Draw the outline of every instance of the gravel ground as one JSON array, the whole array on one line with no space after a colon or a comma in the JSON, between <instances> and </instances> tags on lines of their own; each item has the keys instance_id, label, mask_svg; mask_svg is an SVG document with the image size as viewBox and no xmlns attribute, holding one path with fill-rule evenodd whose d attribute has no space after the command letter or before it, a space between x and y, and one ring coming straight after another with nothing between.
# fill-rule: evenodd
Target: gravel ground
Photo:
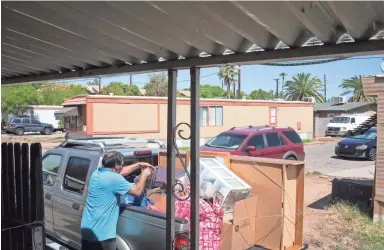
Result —
<instances>
[{"instance_id":1,"label":"gravel ground","mask_svg":"<svg viewBox=\"0 0 384 250\"><path fill-rule=\"evenodd\" d=\"M324 174L330 174L343 170L352 169L356 169L368 167L374 165L373 161L364 160L356 159L345 159L339 158L334 154L335 142L327 142L329 143L314 144L310 144L305 146L306 158L305 160L306 164L306 171L318 171Z\"/></svg>"}]
</instances>

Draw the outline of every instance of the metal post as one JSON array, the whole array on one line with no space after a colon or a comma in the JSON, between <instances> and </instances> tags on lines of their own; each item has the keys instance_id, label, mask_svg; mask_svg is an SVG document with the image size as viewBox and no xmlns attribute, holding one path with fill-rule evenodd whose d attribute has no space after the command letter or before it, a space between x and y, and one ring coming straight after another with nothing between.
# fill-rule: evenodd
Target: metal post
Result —
<instances>
[{"instance_id":1,"label":"metal post","mask_svg":"<svg viewBox=\"0 0 384 250\"><path fill-rule=\"evenodd\" d=\"M176 126L176 108L177 76L177 70L171 69L168 72L168 106L167 129L167 189L166 204L167 202L166 211L166 250L173 250L173 243L175 236L175 217L174 198L172 188L175 183L175 150L173 136L173 132Z\"/></svg>"},{"instance_id":2,"label":"metal post","mask_svg":"<svg viewBox=\"0 0 384 250\"><path fill-rule=\"evenodd\" d=\"M191 250L199 250L199 189L200 167L199 161L200 155L200 125L199 121L200 105L200 68L191 68L191 153L190 157L191 165L191 231Z\"/></svg>"}]
</instances>

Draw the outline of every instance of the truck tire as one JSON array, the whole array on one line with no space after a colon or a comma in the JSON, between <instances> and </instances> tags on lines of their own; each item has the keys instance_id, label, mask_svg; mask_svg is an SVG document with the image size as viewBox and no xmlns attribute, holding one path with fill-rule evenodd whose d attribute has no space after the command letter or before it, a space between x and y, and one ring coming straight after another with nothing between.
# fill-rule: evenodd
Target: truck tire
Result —
<instances>
[{"instance_id":1,"label":"truck tire","mask_svg":"<svg viewBox=\"0 0 384 250\"><path fill-rule=\"evenodd\" d=\"M352 136L352 132L351 131L347 131L346 135L344 136L347 138Z\"/></svg>"},{"instance_id":2,"label":"truck tire","mask_svg":"<svg viewBox=\"0 0 384 250\"><path fill-rule=\"evenodd\" d=\"M290 156L285 160L297 160L295 156Z\"/></svg>"},{"instance_id":3,"label":"truck tire","mask_svg":"<svg viewBox=\"0 0 384 250\"><path fill-rule=\"evenodd\" d=\"M43 134L46 135L50 135L52 131L52 129L48 127L45 127L43 130Z\"/></svg>"},{"instance_id":4,"label":"truck tire","mask_svg":"<svg viewBox=\"0 0 384 250\"><path fill-rule=\"evenodd\" d=\"M131 250L131 249L126 241L123 240L120 236L116 236L116 244L117 250Z\"/></svg>"},{"instance_id":5,"label":"truck tire","mask_svg":"<svg viewBox=\"0 0 384 250\"><path fill-rule=\"evenodd\" d=\"M17 128L15 131L15 135L22 136L24 133L25 132L23 128Z\"/></svg>"}]
</instances>

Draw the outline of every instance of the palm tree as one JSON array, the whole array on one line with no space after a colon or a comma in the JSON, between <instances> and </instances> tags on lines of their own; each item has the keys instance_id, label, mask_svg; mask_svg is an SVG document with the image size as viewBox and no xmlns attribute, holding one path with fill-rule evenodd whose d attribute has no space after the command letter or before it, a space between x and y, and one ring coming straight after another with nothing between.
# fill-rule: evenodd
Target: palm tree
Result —
<instances>
[{"instance_id":1,"label":"palm tree","mask_svg":"<svg viewBox=\"0 0 384 250\"><path fill-rule=\"evenodd\" d=\"M286 82L284 86L285 86L285 96L287 100L302 101L304 97L314 97L317 102L324 102L324 98L320 93L323 86L320 80L316 77L311 77L311 74L307 73L299 73L293 76L292 80Z\"/></svg>"},{"instance_id":2,"label":"palm tree","mask_svg":"<svg viewBox=\"0 0 384 250\"><path fill-rule=\"evenodd\" d=\"M230 65L226 65L226 66L221 67L218 73L218 77L223 81L224 85L226 85L227 89L227 98L229 99L231 95L231 85L234 85L236 81L236 76L238 75L238 71L235 66Z\"/></svg>"},{"instance_id":3,"label":"palm tree","mask_svg":"<svg viewBox=\"0 0 384 250\"><path fill-rule=\"evenodd\" d=\"M354 94L350 97L348 101L351 102L371 101L374 101L374 98L364 96L363 86L361 81L361 77L360 75L358 76L354 76L348 79L344 79L342 83L338 86L345 90L341 95L345 95L353 93Z\"/></svg>"},{"instance_id":4,"label":"palm tree","mask_svg":"<svg viewBox=\"0 0 384 250\"><path fill-rule=\"evenodd\" d=\"M285 76L287 76L287 73L283 72L281 74L280 72L280 77L282 77L282 86L281 84L282 91L281 89L282 96L284 93L284 88L285 80Z\"/></svg>"}]
</instances>

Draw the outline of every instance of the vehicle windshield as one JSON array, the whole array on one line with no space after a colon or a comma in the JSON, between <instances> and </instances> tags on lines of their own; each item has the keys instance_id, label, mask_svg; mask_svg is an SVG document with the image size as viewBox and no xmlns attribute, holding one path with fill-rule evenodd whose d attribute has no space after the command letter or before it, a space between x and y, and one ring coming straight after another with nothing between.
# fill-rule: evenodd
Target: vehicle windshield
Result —
<instances>
[{"instance_id":1,"label":"vehicle windshield","mask_svg":"<svg viewBox=\"0 0 384 250\"><path fill-rule=\"evenodd\" d=\"M206 143L206 146L211 147L219 148L232 149L237 149L243 142L247 137L247 135L236 134L226 133L222 133L212 139Z\"/></svg>"},{"instance_id":2,"label":"vehicle windshield","mask_svg":"<svg viewBox=\"0 0 384 250\"><path fill-rule=\"evenodd\" d=\"M349 123L350 119L350 117L333 117L330 122L331 123Z\"/></svg>"},{"instance_id":3,"label":"vehicle windshield","mask_svg":"<svg viewBox=\"0 0 384 250\"><path fill-rule=\"evenodd\" d=\"M362 135L358 135L353 137L353 138L358 139L363 139L374 140L377 136L377 132L375 131L369 131L367 132Z\"/></svg>"}]
</instances>

